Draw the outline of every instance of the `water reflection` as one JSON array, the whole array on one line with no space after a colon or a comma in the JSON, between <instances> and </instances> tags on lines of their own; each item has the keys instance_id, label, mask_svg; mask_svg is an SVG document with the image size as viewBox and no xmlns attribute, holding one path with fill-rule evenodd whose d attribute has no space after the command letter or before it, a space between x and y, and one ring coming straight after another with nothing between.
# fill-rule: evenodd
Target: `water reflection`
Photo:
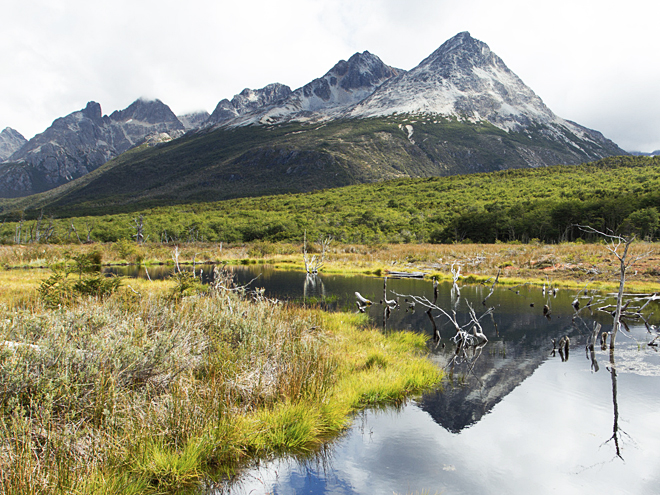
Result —
<instances>
[{"instance_id":1,"label":"water reflection","mask_svg":"<svg viewBox=\"0 0 660 495\"><path fill-rule=\"evenodd\" d=\"M660 408L660 355L648 342L647 324L629 324L629 332L620 332L616 351L602 350L594 333L594 323L606 331L613 325L610 314L594 310L589 298L601 299L597 294L580 294L581 304L575 308L576 293L567 291L554 292L524 285L511 289L487 286L455 286L420 280L399 280L378 278L323 275L309 281L303 272L277 272L262 266L235 271L239 283L246 283L260 273L257 284L266 288L266 295L283 299L318 302L328 309L355 311L355 291L375 302L366 309L374 323L388 331L406 329L428 334L430 358L448 371L448 379L440 389L427 393L397 410L365 411L356 418L353 428L326 448L317 460L288 458L265 463L245 472L236 483L213 488L209 493L310 493L314 494L471 493L497 494L594 493L657 494L660 472L654 453L660 451L660 430L657 426L657 412ZM396 294L421 296L445 309L460 327L472 324L469 302L479 317L488 309L481 304L484 300L495 309L479 320L487 341L461 350L450 339L456 335L455 324L444 315L428 311L408 298Z\"/></svg>"},{"instance_id":2,"label":"water reflection","mask_svg":"<svg viewBox=\"0 0 660 495\"><path fill-rule=\"evenodd\" d=\"M582 494L619 493L655 494L660 480L660 470L653 455L660 446L657 423L659 372L652 376L638 374L630 354L638 352L636 344L620 343L623 358L610 361L609 351L594 350L601 362L609 363L598 372L591 371L591 361L574 353L568 361L552 358L546 347L544 363L513 367L509 375L537 367L522 379L505 380L502 375L492 379L487 373L480 375L481 384L474 377L446 385L444 392L423 397L396 410L364 412L357 417L353 428L335 443L322 466L307 462L300 464L294 459L281 459L251 470L241 484L215 493L254 494L268 493L365 494L421 493L547 494L556 492ZM461 402L438 401L449 413L428 414L430 397L455 397L456 390L472 405L481 404L483 409L463 408ZM494 353L484 348L474 370L488 361L497 362ZM630 328L636 339L644 336L638 329ZM644 359L651 357L648 350L641 349ZM446 424L438 424L439 416Z\"/></svg>"}]
</instances>

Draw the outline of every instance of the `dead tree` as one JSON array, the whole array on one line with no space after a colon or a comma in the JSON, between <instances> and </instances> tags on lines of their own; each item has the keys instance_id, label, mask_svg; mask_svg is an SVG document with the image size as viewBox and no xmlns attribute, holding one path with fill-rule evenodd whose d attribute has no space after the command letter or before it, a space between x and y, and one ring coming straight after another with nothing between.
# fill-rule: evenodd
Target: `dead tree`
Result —
<instances>
[{"instance_id":1,"label":"dead tree","mask_svg":"<svg viewBox=\"0 0 660 495\"><path fill-rule=\"evenodd\" d=\"M333 237L328 237L325 239L320 239L317 243L321 250L321 255L318 259L316 255L312 256L311 260L308 260L307 244L306 237L306 231L304 232L303 255L305 269L308 274L317 274L324 264L326 255Z\"/></svg>"},{"instance_id":2,"label":"dead tree","mask_svg":"<svg viewBox=\"0 0 660 495\"><path fill-rule=\"evenodd\" d=\"M488 308L478 319L470 304L468 303L470 317L470 321L466 324L461 326L458 322L456 311L452 309L451 314L443 309L441 306L437 305L437 282L434 281L434 302L431 302L426 296L406 295L393 292L396 296L410 298L416 304L425 307L429 310L436 310L443 314L451 323L456 331L455 335L452 339L457 345L457 353L461 351L466 346L475 346L488 341L481 328L480 320L493 312L494 308ZM473 327L472 334L465 330L472 325Z\"/></svg>"},{"instance_id":3,"label":"dead tree","mask_svg":"<svg viewBox=\"0 0 660 495\"><path fill-rule=\"evenodd\" d=\"M178 246L175 246L173 251L172 258L175 264L176 271L181 274L181 270L179 264L179 258L180 254Z\"/></svg>"},{"instance_id":4,"label":"dead tree","mask_svg":"<svg viewBox=\"0 0 660 495\"><path fill-rule=\"evenodd\" d=\"M633 264L647 255L635 256L631 256L630 249L631 244L635 239L635 235L628 237L622 235L608 234L597 230L591 227L578 226L583 231L599 235L607 239L609 243L607 246L608 251L614 255L619 262L619 272L620 276L619 285L617 296L616 308L613 315L613 327L610 338L610 350L614 350L617 332L621 325L621 320L625 283L626 275L627 271Z\"/></svg>"},{"instance_id":5,"label":"dead tree","mask_svg":"<svg viewBox=\"0 0 660 495\"><path fill-rule=\"evenodd\" d=\"M134 218L134 228L136 232L133 236L138 244L142 245L145 240L144 233L144 219L143 214L140 214L138 218Z\"/></svg>"},{"instance_id":6,"label":"dead tree","mask_svg":"<svg viewBox=\"0 0 660 495\"><path fill-rule=\"evenodd\" d=\"M91 233L95 226L95 224L93 223L89 225L86 222L84 225L87 232L86 237L86 241L84 242L88 244L92 243L91 237Z\"/></svg>"},{"instance_id":7,"label":"dead tree","mask_svg":"<svg viewBox=\"0 0 660 495\"><path fill-rule=\"evenodd\" d=\"M69 231L67 233L67 240L71 239L70 238L71 232L75 233L79 243L82 244L82 240L81 240L79 235L73 222L71 222Z\"/></svg>"},{"instance_id":8,"label":"dead tree","mask_svg":"<svg viewBox=\"0 0 660 495\"><path fill-rule=\"evenodd\" d=\"M14 240L15 245L16 244L21 244L22 236L22 232L24 220L24 217L22 213L21 216L20 220L16 225Z\"/></svg>"},{"instance_id":9,"label":"dead tree","mask_svg":"<svg viewBox=\"0 0 660 495\"><path fill-rule=\"evenodd\" d=\"M460 289L457 284L457 282L460 276L461 266L455 263L452 263L451 267L451 271L453 280L453 284L452 289L455 291L456 295L460 297ZM456 266L457 268L454 267Z\"/></svg>"},{"instance_id":10,"label":"dead tree","mask_svg":"<svg viewBox=\"0 0 660 495\"><path fill-rule=\"evenodd\" d=\"M46 243L54 233L55 228L53 225L53 220L50 216L48 227L42 229L43 215L43 209L42 209L38 218L30 229L30 243Z\"/></svg>"},{"instance_id":11,"label":"dead tree","mask_svg":"<svg viewBox=\"0 0 660 495\"><path fill-rule=\"evenodd\" d=\"M387 277L384 277L383 299L382 303L391 308L395 308L398 307L398 301L396 300L388 300L387 297Z\"/></svg>"}]
</instances>

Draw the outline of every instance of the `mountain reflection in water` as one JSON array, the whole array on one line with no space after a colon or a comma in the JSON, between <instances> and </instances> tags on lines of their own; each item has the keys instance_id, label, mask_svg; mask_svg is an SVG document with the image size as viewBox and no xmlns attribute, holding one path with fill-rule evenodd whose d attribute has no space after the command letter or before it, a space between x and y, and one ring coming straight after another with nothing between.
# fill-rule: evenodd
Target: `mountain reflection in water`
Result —
<instances>
[{"instance_id":1,"label":"mountain reflection in water","mask_svg":"<svg viewBox=\"0 0 660 495\"><path fill-rule=\"evenodd\" d=\"M480 349L455 360L455 347L449 339L456 333L453 325L435 311L435 321L442 338L438 344L429 344L430 358L447 371L448 377L441 387L397 408L365 411L356 416L353 427L311 459L291 458L277 459L245 471L236 480L209 488L208 493L255 494L275 493L348 494L435 493L464 494L540 494L560 492L566 494L618 493L651 494L659 493L660 471L656 453L660 451L660 393L660 354L647 344L649 337L644 325L630 325L630 332L620 331L614 355L597 347L592 354L585 348L594 320L609 332L612 318L608 314L582 309L576 318L571 304L576 291L560 290L555 296L543 293L539 287L497 288L485 305L481 304L491 288L482 286L461 286L459 299L448 284L439 285L438 306L456 310L456 321L462 325L469 322L467 302L471 303L478 315L493 305L494 313L480 321L489 342ZM433 327L423 307L411 308L402 296L398 307L384 318L382 278L323 275L310 282L302 272L280 272L259 266L236 270L239 283L246 283L261 273L255 285L264 287L269 297L317 302L330 309L355 310L355 291L376 302L367 310L375 326L385 326L385 331L411 330L427 334L432 342ZM387 280L388 298L394 298L393 293L418 295L433 299L433 285L427 280ZM552 340L570 337L569 356L553 353ZM543 305L551 307L550 319L543 316Z\"/></svg>"}]
</instances>

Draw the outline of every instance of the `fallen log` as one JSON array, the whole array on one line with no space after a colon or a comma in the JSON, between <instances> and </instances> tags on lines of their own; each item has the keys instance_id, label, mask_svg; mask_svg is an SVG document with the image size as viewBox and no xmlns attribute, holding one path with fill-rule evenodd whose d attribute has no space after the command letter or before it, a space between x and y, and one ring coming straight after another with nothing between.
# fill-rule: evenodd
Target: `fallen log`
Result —
<instances>
[{"instance_id":1,"label":"fallen log","mask_svg":"<svg viewBox=\"0 0 660 495\"><path fill-rule=\"evenodd\" d=\"M427 275L423 272L406 272L392 271L386 270L387 276L394 278L416 278L423 279Z\"/></svg>"}]
</instances>

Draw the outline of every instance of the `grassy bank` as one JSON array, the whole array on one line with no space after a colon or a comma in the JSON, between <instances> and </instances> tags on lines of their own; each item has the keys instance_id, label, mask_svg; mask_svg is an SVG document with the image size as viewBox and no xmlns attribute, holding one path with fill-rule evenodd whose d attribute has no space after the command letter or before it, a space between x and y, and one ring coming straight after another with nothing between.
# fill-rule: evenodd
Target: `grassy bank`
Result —
<instances>
[{"instance_id":1,"label":"grassy bank","mask_svg":"<svg viewBox=\"0 0 660 495\"><path fill-rule=\"evenodd\" d=\"M352 412L369 405L395 402L439 381L441 373L420 354L425 347L424 337L405 332L387 336L367 327L364 315L330 314L273 303L258 294L234 289L225 274L217 286L183 297L180 283L135 281L104 298L77 297L51 310L33 293L40 271L4 270L0 309L0 485L0 494L63 493L184 493L195 490L201 481L218 479L255 460L283 453L308 453L348 425Z\"/></svg>"}]
</instances>

